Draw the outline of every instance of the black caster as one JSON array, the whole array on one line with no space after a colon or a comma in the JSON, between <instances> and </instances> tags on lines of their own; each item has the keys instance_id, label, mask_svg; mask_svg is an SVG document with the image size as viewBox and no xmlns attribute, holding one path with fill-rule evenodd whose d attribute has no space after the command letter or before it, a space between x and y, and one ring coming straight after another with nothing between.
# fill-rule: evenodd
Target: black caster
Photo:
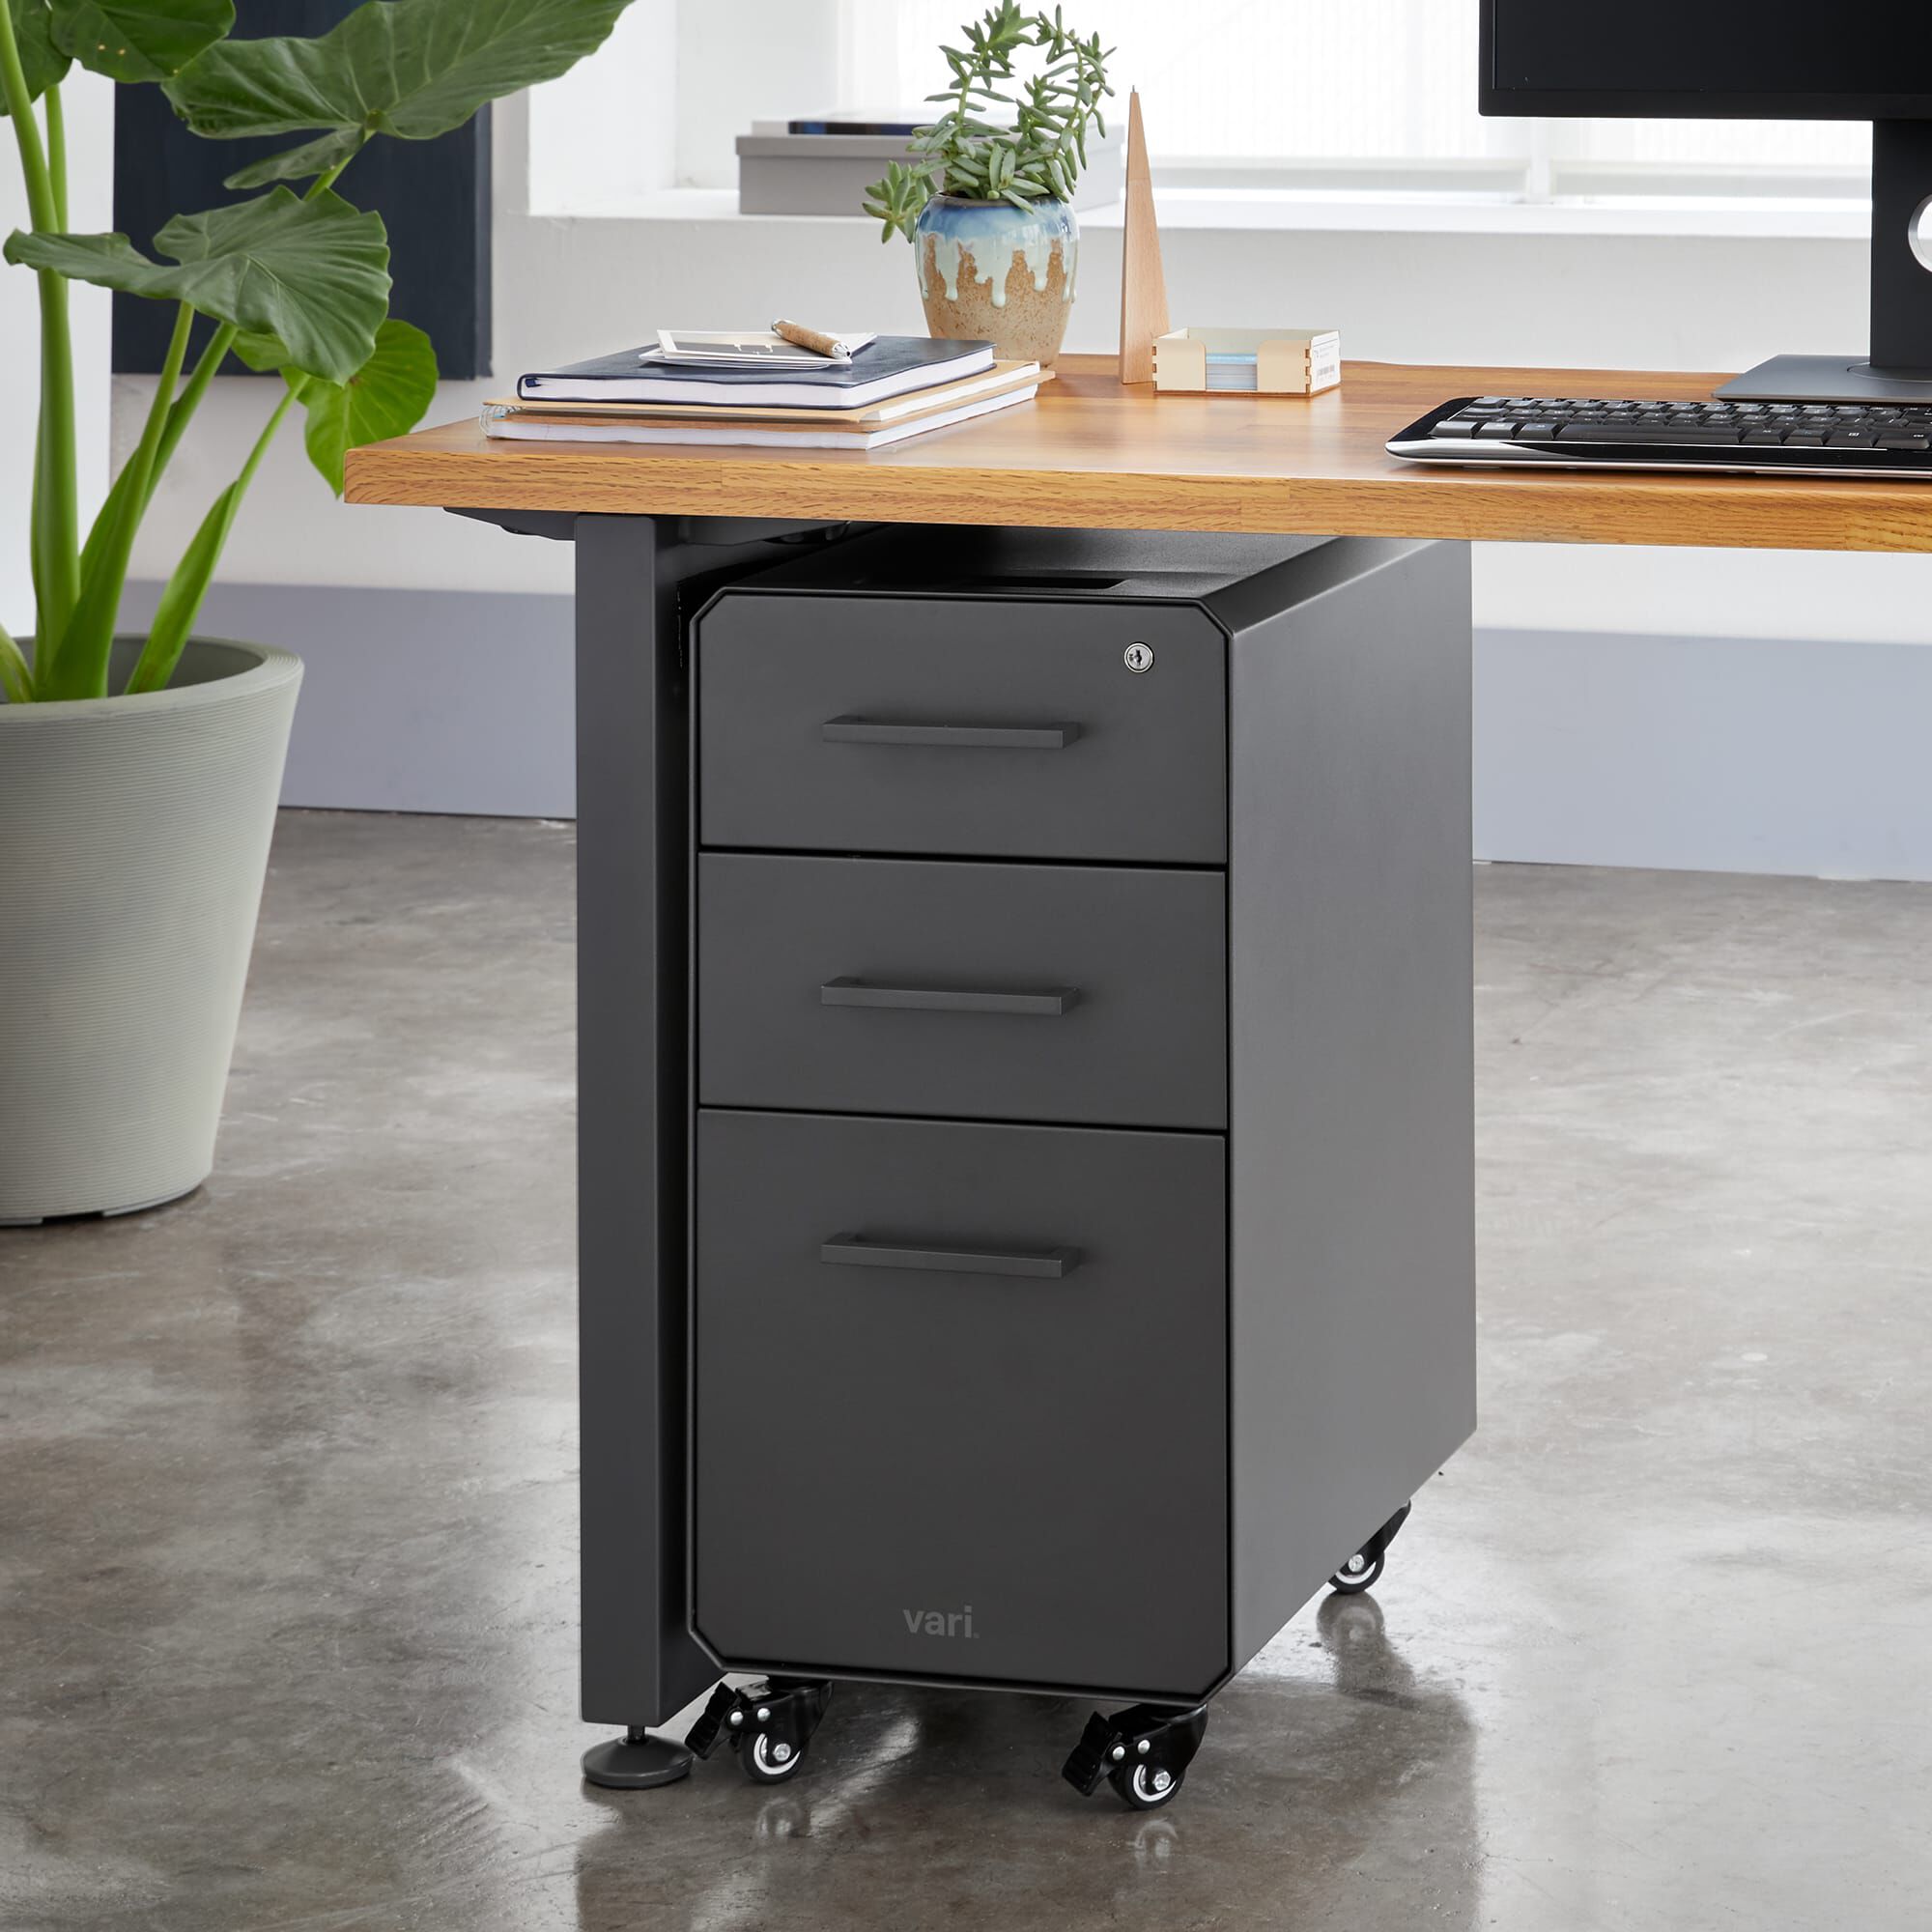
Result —
<instances>
[{"instance_id":1,"label":"black caster","mask_svg":"<svg viewBox=\"0 0 1932 1932\"><path fill-rule=\"evenodd\" d=\"M1208 1714L1206 1705L1179 1714L1169 1708L1139 1704L1105 1717L1097 1713L1091 1717L1080 1742L1063 1767L1063 1776L1084 1796L1091 1796L1103 1776L1130 1810L1153 1810L1168 1804L1179 1792L1205 1735Z\"/></svg>"},{"instance_id":2,"label":"black caster","mask_svg":"<svg viewBox=\"0 0 1932 1932\"><path fill-rule=\"evenodd\" d=\"M685 1740L696 1756L709 1759L721 1741L728 1740L748 1776L756 1784L776 1784L794 1777L804 1763L809 1742L821 1720L832 1690L828 1681L774 1677L736 1689L721 1684Z\"/></svg>"},{"instance_id":3,"label":"black caster","mask_svg":"<svg viewBox=\"0 0 1932 1932\"><path fill-rule=\"evenodd\" d=\"M1368 1590L1383 1574L1387 1548L1399 1532L1410 1513L1413 1504L1406 1503L1329 1580L1331 1588L1339 1594L1353 1595Z\"/></svg>"}]
</instances>

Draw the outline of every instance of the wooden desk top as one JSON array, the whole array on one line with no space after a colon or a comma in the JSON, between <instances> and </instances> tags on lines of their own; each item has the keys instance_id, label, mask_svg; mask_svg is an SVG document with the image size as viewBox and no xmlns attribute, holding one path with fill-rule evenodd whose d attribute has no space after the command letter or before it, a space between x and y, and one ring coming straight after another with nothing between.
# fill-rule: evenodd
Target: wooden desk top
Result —
<instances>
[{"instance_id":1,"label":"wooden desk top","mask_svg":"<svg viewBox=\"0 0 1932 1932\"><path fill-rule=\"evenodd\" d=\"M1404 464L1384 453L1387 438L1445 399L1475 393L1704 397L1724 376L1349 363L1342 388L1310 400L1236 395L1156 398L1150 388L1118 385L1112 357L1066 356L1036 403L870 453L740 447L490 441L473 421L434 428L349 453L346 496L351 502L514 510L1424 537L1434 538L1868 551L1932 551L1932 484L1622 473L1471 471Z\"/></svg>"}]
</instances>

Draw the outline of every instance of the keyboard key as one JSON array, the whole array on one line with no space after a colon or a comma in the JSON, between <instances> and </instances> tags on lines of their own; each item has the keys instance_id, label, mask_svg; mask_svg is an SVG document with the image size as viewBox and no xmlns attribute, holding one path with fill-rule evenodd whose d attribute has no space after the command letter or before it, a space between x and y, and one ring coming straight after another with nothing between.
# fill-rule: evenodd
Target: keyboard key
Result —
<instances>
[{"instance_id":1,"label":"keyboard key","mask_svg":"<svg viewBox=\"0 0 1932 1932\"><path fill-rule=\"evenodd\" d=\"M1558 432L1558 424L1553 420L1536 420L1522 423L1517 433L1519 440L1553 440Z\"/></svg>"},{"instance_id":2,"label":"keyboard key","mask_svg":"<svg viewBox=\"0 0 1932 1932\"><path fill-rule=\"evenodd\" d=\"M1881 449L1903 450L1925 452L1932 449L1932 435L1921 433L1917 434L1900 432L1884 434L1878 437L1876 446Z\"/></svg>"},{"instance_id":3,"label":"keyboard key","mask_svg":"<svg viewBox=\"0 0 1932 1932\"><path fill-rule=\"evenodd\" d=\"M1833 432L1828 439L1829 446L1836 448L1872 448L1877 446L1877 437L1869 430L1844 429Z\"/></svg>"},{"instance_id":4,"label":"keyboard key","mask_svg":"<svg viewBox=\"0 0 1932 1932\"><path fill-rule=\"evenodd\" d=\"M1777 445L1783 442L1784 433L1777 429L1767 427L1759 427L1748 430L1744 439L1746 444L1764 445Z\"/></svg>"},{"instance_id":5,"label":"keyboard key","mask_svg":"<svg viewBox=\"0 0 1932 1932\"><path fill-rule=\"evenodd\" d=\"M1822 430L1806 428L1793 430L1785 438L1785 447L1824 447L1827 433Z\"/></svg>"},{"instance_id":6,"label":"keyboard key","mask_svg":"<svg viewBox=\"0 0 1932 1932\"><path fill-rule=\"evenodd\" d=\"M1481 425L1477 433L1480 440L1505 440L1513 439L1516 433L1516 425L1512 420L1489 421Z\"/></svg>"},{"instance_id":7,"label":"keyboard key","mask_svg":"<svg viewBox=\"0 0 1932 1932\"><path fill-rule=\"evenodd\" d=\"M1432 433L1435 438L1469 440L1476 436L1478 425L1473 422L1458 420L1447 420L1437 424Z\"/></svg>"}]
</instances>

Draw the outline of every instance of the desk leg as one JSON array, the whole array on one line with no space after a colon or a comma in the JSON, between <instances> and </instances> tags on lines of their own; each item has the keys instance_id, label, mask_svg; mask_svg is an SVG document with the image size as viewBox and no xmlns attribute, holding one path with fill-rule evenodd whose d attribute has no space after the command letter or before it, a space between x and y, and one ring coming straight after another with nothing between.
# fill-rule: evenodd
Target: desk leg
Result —
<instances>
[{"instance_id":1,"label":"desk leg","mask_svg":"<svg viewBox=\"0 0 1932 1932\"><path fill-rule=\"evenodd\" d=\"M689 1771L690 1753L644 1731L698 1695L718 1674L687 1630L685 1574L685 1463L689 692L676 617L676 583L709 559L675 541L665 524L641 517L585 516L576 521L579 986L579 1113L582 1717L626 1727L627 1741L599 1746L584 1760L591 1780L627 1787L668 1781Z\"/></svg>"}]
</instances>

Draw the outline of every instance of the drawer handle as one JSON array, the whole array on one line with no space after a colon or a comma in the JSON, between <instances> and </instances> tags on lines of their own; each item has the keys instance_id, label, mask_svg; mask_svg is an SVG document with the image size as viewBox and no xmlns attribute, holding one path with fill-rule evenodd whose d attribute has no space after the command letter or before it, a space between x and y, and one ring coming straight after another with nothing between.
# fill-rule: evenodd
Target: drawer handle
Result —
<instances>
[{"instance_id":1,"label":"drawer handle","mask_svg":"<svg viewBox=\"0 0 1932 1932\"><path fill-rule=\"evenodd\" d=\"M856 1233L841 1233L822 1242L819 1256L823 1264L1052 1279L1061 1279L1073 1271L1081 1258L1079 1249L1058 1246L1041 1251L985 1251L936 1245L902 1245L871 1239Z\"/></svg>"},{"instance_id":2,"label":"drawer handle","mask_svg":"<svg viewBox=\"0 0 1932 1932\"><path fill-rule=\"evenodd\" d=\"M1070 723L1032 725L923 724L845 716L825 722L820 730L826 742L881 745L1001 749L1057 750L1066 748L1080 737L1080 725Z\"/></svg>"},{"instance_id":3,"label":"drawer handle","mask_svg":"<svg viewBox=\"0 0 1932 1932\"><path fill-rule=\"evenodd\" d=\"M821 1005L835 1007L1051 1016L1063 1016L1079 1003L1079 989L1064 987L1028 991L1009 991L872 985L851 978L836 978L820 985Z\"/></svg>"}]
</instances>

